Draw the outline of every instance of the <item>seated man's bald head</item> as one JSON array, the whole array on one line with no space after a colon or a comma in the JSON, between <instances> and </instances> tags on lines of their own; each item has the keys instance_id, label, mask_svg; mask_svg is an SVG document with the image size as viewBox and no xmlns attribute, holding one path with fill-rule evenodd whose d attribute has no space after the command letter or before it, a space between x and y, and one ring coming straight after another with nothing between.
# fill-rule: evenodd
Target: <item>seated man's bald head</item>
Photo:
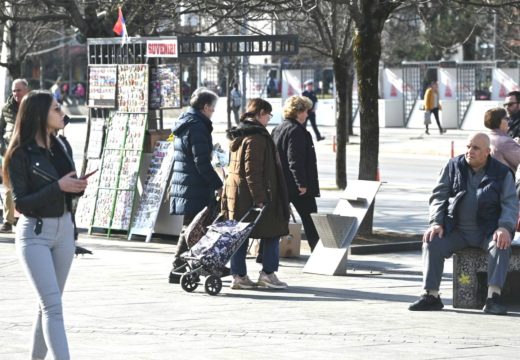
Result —
<instances>
[{"instance_id":1,"label":"seated man's bald head","mask_svg":"<svg viewBox=\"0 0 520 360\"><path fill-rule=\"evenodd\" d=\"M486 163L491 150L490 149L490 140L487 134L480 132L469 134L467 141L465 157L466 161L471 168L475 171L480 170Z\"/></svg>"}]
</instances>

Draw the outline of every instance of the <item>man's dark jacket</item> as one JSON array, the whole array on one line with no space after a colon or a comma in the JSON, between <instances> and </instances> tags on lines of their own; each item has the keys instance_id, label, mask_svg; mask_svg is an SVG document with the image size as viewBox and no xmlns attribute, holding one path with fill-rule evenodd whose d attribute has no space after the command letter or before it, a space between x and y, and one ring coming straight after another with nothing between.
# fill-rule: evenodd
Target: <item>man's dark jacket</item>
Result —
<instances>
[{"instance_id":1,"label":"man's dark jacket","mask_svg":"<svg viewBox=\"0 0 520 360\"><path fill-rule=\"evenodd\" d=\"M503 182L510 169L498 161L489 156L484 169L485 174L477 189L477 221L481 232L484 238L489 238L498 227L498 222L502 212L501 197ZM450 160L448 164L448 170L451 187L449 197L453 199L447 207L446 218L444 222L448 232L451 231L457 222L457 207L467 191L467 184L468 174L470 167L467 163L463 154Z\"/></svg>"},{"instance_id":2,"label":"man's dark jacket","mask_svg":"<svg viewBox=\"0 0 520 360\"><path fill-rule=\"evenodd\" d=\"M199 111L191 108L186 112L182 114L173 128L174 140L174 165L170 191L170 215L195 215L207 206L215 191L222 187L223 183L213 168L211 162L213 146L211 133L213 129L211 121Z\"/></svg>"},{"instance_id":3,"label":"man's dark jacket","mask_svg":"<svg viewBox=\"0 0 520 360\"><path fill-rule=\"evenodd\" d=\"M314 146L310 133L297 120L291 119L286 119L272 131L272 135L278 150L288 189L289 197L294 197L299 195L298 188L307 188L307 195L315 197L320 197L316 154Z\"/></svg>"},{"instance_id":4,"label":"man's dark jacket","mask_svg":"<svg viewBox=\"0 0 520 360\"><path fill-rule=\"evenodd\" d=\"M19 105L15 100L13 96L11 95L2 109L2 112L0 116L0 154L4 155L12 135L17 114Z\"/></svg>"},{"instance_id":5,"label":"man's dark jacket","mask_svg":"<svg viewBox=\"0 0 520 360\"><path fill-rule=\"evenodd\" d=\"M516 138L520 137L520 111L518 111L518 112L512 115L508 121L509 128L508 133L512 138Z\"/></svg>"}]
</instances>

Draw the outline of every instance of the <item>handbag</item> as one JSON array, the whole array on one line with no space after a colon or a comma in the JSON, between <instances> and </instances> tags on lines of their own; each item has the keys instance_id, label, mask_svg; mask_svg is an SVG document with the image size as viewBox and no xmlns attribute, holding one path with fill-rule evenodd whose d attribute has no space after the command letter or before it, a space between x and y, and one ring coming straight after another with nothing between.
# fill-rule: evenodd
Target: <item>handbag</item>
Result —
<instances>
[{"instance_id":1,"label":"handbag","mask_svg":"<svg viewBox=\"0 0 520 360\"><path fill-rule=\"evenodd\" d=\"M431 123L431 111L426 110L424 113L424 125L430 125Z\"/></svg>"}]
</instances>

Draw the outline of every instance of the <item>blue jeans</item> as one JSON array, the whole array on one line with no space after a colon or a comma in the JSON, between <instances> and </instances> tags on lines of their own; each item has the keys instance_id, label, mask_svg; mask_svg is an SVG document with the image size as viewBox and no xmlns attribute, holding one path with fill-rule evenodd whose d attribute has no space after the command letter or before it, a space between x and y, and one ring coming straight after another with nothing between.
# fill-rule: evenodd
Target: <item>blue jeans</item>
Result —
<instances>
[{"instance_id":1,"label":"blue jeans","mask_svg":"<svg viewBox=\"0 0 520 360\"><path fill-rule=\"evenodd\" d=\"M278 271L279 261L279 237L272 238L261 238L262 246L262 271L269 273ZM231 274L243 276L247 275L246 258L249 241L245 241L242 245L232 257L231 260Z\"/></svg>"},{"instance_id":2,"label":"blue jeans","mask_svg":"<svg viewBox=\"0 0 520 360\"><path fill-rule=\"evenodd\" d=\"M54 359L65 360L70 359L68 344L65 332L62 307L62 294L75 252L74 229L70 212L65 212L63 216L55 218L43 218L42 232L36 236L34 230L36 219L21 215L16 227L16 245L18 254L23 267L37 294L39 304L33 328L32 348L31 353L33 359L44 359L49 349Z\"/></svg>"}]
</instances>

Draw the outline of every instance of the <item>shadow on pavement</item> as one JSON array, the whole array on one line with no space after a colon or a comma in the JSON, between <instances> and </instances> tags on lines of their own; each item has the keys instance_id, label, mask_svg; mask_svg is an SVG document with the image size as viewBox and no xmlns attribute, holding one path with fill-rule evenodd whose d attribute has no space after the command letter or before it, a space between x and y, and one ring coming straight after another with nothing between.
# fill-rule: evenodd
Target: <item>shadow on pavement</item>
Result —
<instances>
[{"instance_id":1,"label":"shadow on pavement","mask_svg":"<svg viewBox=\"0 0 520 360\"><path fill-rule=\"evenodd\" d=\"M412 296L396 294L391 294L354 290L297 286L292 286L285 290L274 290L261 288L249 291L243 291L230 293L226 292L221 295L222 296L233 298L244 298L281 301L346 301L373 300L397 302L409 303L416 300L417 296ZM299 297L293 295L297 294L306 295ZM293 294L291 297L283 294Z\"/></svg>"},{"instance_id":2,"label":"shadow on pavement","mask_svg":"<svg viewBox=\"0 0 520 360\"><path fill-rule=\"evenodd\" d=\"M483 313L482 310L478 309L461 309L458 308L454 309L444 309L441 311L446 312L465 314L476 315L485 316L498 316L496 315L491 315ZM508 310L508 314L503 317L520 317L520 308L517 306L515 306L512 311L510 307Z\"/></svg>"}]
</instances>

